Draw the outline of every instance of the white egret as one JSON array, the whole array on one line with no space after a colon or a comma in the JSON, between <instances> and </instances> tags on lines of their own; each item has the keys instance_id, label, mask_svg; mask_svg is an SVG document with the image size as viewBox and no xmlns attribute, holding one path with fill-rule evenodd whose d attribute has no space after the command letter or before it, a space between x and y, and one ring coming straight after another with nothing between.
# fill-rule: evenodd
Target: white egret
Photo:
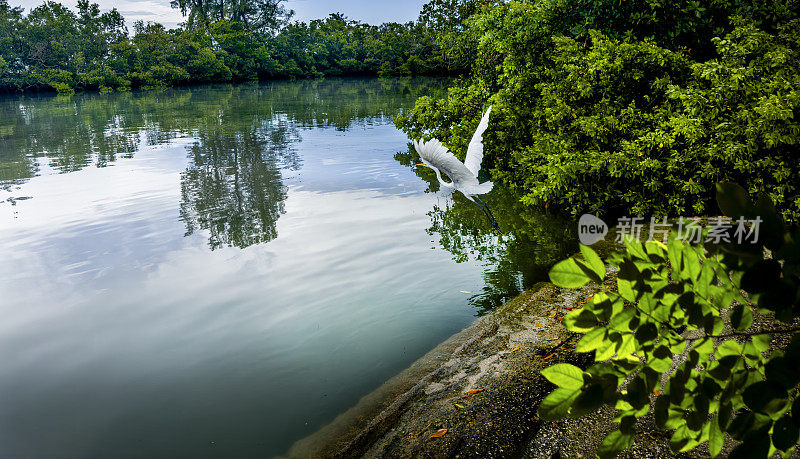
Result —
<instances>
[{"instance_id":1,"label":"white egret","mask_svg":"<svg viewBox=\"0 0 800 459\"><path fill-rule=\"evenodd\" d=\"M482 208L495 228L500 231L496 221L485 203L477 195L489 193L493 188L493 183L489 181L480 184L478 177L484 155L483 150L483 134L487 129L492 106L488 107L482 118L468 146L465 161L461 162L436 138L426 142L422 140L413 140L413 144L422 161L421 165L433 169L439 182L443 187L461 192L468 199ZM452 180L447 183L442 177L442 172Z\"/></svg>"}]
</instances>

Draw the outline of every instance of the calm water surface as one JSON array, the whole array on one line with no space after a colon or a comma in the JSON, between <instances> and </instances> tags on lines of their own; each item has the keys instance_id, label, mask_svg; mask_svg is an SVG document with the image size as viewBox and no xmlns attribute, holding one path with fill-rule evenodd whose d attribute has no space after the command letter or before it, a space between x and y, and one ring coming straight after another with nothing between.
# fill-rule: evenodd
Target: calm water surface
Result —
<instances>
[{"instance_id":1,"label":"calm water surface","mask_svg":"<svg viewBox=\"0 0 800 459\"><path fill-rule=\"evenodd\" d=\"M546 275L547 267L574 248L574 237L562 222L521 209L514 195L498 186L486 199L507 234L502 240L492 233L480 209L460 197L439 194L432 171L417 170L405 136L391 125L393 116L422 96L439 94L445 82L434 80L357 80L343 79L64 97L5 97L0 104L0 457L268 457L282 453L295 441L314 432L454 332Z\"/></svg>"}]
</instances>

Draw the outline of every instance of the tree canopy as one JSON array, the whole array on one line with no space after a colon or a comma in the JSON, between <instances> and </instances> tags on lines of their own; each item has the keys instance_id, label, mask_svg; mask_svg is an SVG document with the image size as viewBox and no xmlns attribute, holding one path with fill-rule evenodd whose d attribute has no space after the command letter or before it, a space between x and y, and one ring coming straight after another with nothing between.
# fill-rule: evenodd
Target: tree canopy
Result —
<instances>
[{"instance_id":1,"label":"tree canopy","mask_svg":"<svg viewBox=\"0 0 800 459\"><path fill-rule=\"evenodd\" d=\"M290 21L292 14L280 0L176 0L170 3L184 14L186 21L181 27L170 29L153 22L135 22L130 34L120 13L115 8L102 14L97 4L80 0L75 11L57 2L46 2L24 14L23 9L10 7L7 0L0 0L0 91L55 90L61 92L88 90L105 91L202 83L349 75L452 75L464 72L470 64L468 42L462 35L463 22L478 9L475 1L442 2L436 0L427 5L418 21L372 25L352 20L338 13L307 22ZM458 6L458 15L445 13L452 3Z\"/></svg>"},{"instance_id":2,"label":"tree canopy","mask_svg":"<svg viewBox=\"0 0 800 459\"><path fill-rule=\"evenodd\" d=\"M466 21L474 49L469 77L458 81L445 99L422 98L411 112L399 115L395 123L412 137L437 137L454 151L463 151L486 104L494 105L492 127L484 138L493 177L521 191L525 203L575 216L589 212L613 218L623 215L702 215L714 210L714 184L723 181L746 183L750 192L768 194L789 221L800 219L800 171L797 153L800 136L800 8L796 1L721 2L589 1L567 0L550 2L509 1L482 8Z\"/></svg>"}]
</instances>

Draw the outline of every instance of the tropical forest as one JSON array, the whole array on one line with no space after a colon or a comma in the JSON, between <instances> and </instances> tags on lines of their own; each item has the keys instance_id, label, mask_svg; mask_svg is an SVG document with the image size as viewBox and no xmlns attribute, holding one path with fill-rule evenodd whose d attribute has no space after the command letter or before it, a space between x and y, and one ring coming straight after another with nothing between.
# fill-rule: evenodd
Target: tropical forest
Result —
<instances>
[{"instance_id":1,"label":"tropical forest","mask_svg":"<svg viewBox=\"0 0 800 459\"><path fill-rule=\"evenodd\" d=\"M797 457L800 440L800 62L800 0L420 0L409 17L393 17L388 4L283 0L155 0L112 3L0 0L0 310L5 318L0 326L0 457L785 457ZM174 26L125 16L157 4L181 19ZM310 5L332 10L318 18L301 12ZM381 21L364 20L364 10L377 11Z\"/></svg>"}]
</instances>

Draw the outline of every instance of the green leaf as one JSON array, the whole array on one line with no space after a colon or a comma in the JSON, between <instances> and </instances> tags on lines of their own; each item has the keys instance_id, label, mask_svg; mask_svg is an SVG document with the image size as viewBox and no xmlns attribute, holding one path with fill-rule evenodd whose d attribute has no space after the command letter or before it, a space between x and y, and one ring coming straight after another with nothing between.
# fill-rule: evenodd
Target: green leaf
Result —
<instances>
[{"instance_id":1,"label":"green leaf","mask_svg":"<svg viewBox=\"0 0 800 459\"><path fill-rule=\"evenodd\" d=\"M621 296L626 300L630 302L636 302L637 298L635 293L633 289L633 282L620 278L617 279L618 290Z\"/></svg>"},{"instance_id":2,"label":"green leaf","mask_svg":"<svg viewBox=\"0 0 800 459\"><path fill-rule=\"evenodd\" d=\"M719 426L719 422L718 415L715 415L712 420L709 431L709 446L710 454L714 457L718 456L722 449L724 440L724 435Z\"/></svg>"},{"instance_id":3,"label":"green leaf","mask_svg":"<svg viewBox=\"0 0 800 459\"><path fill-rule=\"evenodd\" d=\"M683 243L677 239L673 238L668 241L668 257L671 264L674 273L680 272L683 268L682 263L683 259L682 255Z\"/></svg>"},{"instance_id":4,"label":"green leaf","mask_svg":"<svg viewBox=\"0 0 800 459\"><path fill-rule=\"evenodd\" d=\"M578 288L587 284L591 279L578 264L579 262L573 258L569 258L556 264L550 271L549 275L553 284L563 288Z\"/></svg>"},{"instance_id":5,"label":"green leaf","mask_svg":"<svg viewBox=\"0 0 800 459\"><path fill-rule=\"evenodd\" d=\"M760 381L747 387L742 395L745 403L750 409L756 412L762 412L769 415L775 414L786 405L788 396L786 391L779 383L772 381Z\"/></svg>"},{"instance_id":6,"label":"green leaf","mask_svg":"<svg viewBox=\"0 0 800 459\"><path fill-rule=\"evenodd\" d=\"M792 420L796 426L800 427L800 397L797 397L794 401L791 408L791 416Z\"/></svg>"},{"instance_id":7,"label":"green leaf","mask_svg":"<svg viewBox=\"0 0 800 459\"><path fill-rule=\"evenodd\" d=\"M694 437L696 433L689 428L685 423L678 426L670 440L670 445L673 452L684 452L689 450L696 446L699 442Z\"/></svg>"},{"instance_id":8,"label":"green leaf","mask_svg":"<svg viewBox=\"0 0 800 459\"><path fill-rule=\"evenodd\" d=\"M557 388L544 399L539 406L538 411L539 417L544 420L550 421L564 418L568 416L568 412L574 401L581 394L580 390L561 388Z\"/></svg>"},{"instance_id":9,"label":"green leaf","mask_svg":"<svg viewBox=\"0 0 800 459\"><path fill-rule=\"evenodd\" d=\"M596 411L603 403L604 388L599 384L592 384L583 391L582 391L573 404L572 408L569 412L571 417L578 417Z\"/></svg>"},{"instance_id":10,"label":"green leaf","mask_svg":"<svg viewBox=\"0 0 800 459\"><path fill-rule=\"evenodd\" d=\"M606 330L603 328L595 328L586 334L576 345L576 352L585 353L597 349L604 344L606 336Z\"/></svg>"},{"instance_id":11,"label":"green leaf","mask_svg":"<svg viewBox=\"0 0 800 459\"><path fill-rule=\"evenodd\" d=\"M728 340L717 346L717 354L719 357L732 356L739 356L742 351L740 343L733 340Z\"/></svg>"},{"instance_id":12,"label":"green leaf","mask_svg":"<svg viewBox=\"0 0 800 459\"><path fill-rule=\"evenodd\" d=\"M580 249L588 265L592 270L599 277L601 281L604 279L606 271L605 266L603 262L593 249L587 246L581 244Z\"/></svg>"},{"instance_id":13,"label":"green leaf","mask_svg":"<svg viewBox=\"0 0 800 459\"><path fill-rule=\"evenodd\" d=\"M766 352L769 348L769 334L761 334L753 336L752 341L756 349L760 352Z\"/></svg>"},{"instance_id":14,"label":"green leaf","mask_svg":"<svg viewBox=\"0 0 800 459\"><path fill-rule=\"evenodd\" d=\"M636 314L636 309L632 307L627 307L621 312L612 317L608 325L609 328L615 330L622 332L632 331L631 324L631 320Z\"/></svg>"},{"instance_id":15,"label":"green leaf","mask_svg":"<svg viewBox=\"0 0 800 459\"><path fill-rule=\"evenodd\" d=\"M584 385L583 371L579 368L573 365L565 363L559 363L544 369L540 372L544 377L557 386L569 389L579 389Z\"/></svg>"},{"instance_id":16,"label":"green leaf","mask_svg":"<svg viewBox=\"0 0 800 459\"><path fill-rule=\"evenodd\" d=\"M636 344L633 333L626 333L622 335L622 339L617 345L616 351L617 359L623 359L636 351Z\"/></svg>"},{"instance_id":17,"label":"green leaf","mask_svg":"<svg viewBox=\"0 0 800 459\"><path fill-rule=\"evenodd\" d=\"M798 374L797 369L790 366L786 358L778 356L771 359L765 366L765 375L767 380L777 382L787 389L793 388L798 382Z\"/></svg>"},{"instance_id":18,"label":"green leaf","mask_svg":"<svg viewBox=\"0 0 800 459\"><path fill-rule=\"evenodd\" d=\"M730 318L732 324L735 329L740 331L748 329L753 323L753 316L750 307L740 304L733 308L731 313Z\"/></svg>"},{"instance_id":19,"label":"green leaf","mask_svg":"<svg viewBox=\"0 0 800 459\"><path fill-rule=\"evenodd\" d=\"M695 280L699 277L702 267L698 255L692 250L688 250L683 259L684 259L689 276L690 279Z\"/></svg>"},{"instance_id":20,"label":"green leaf","mask_svg":"<svg viewBox=\"0 0 800 459\"><path fill-rule=\"evenodd\" d=\"M660 373L663 373L669 370L673 362L671 358L662 358L664 359L653 358L648 361L648 364L651 368Z\"/></svg>"},{"instance_id":21,"label":"green leaf","mask_svg":"<svg viewBox=\"0 0 800 459\"><path fill-rule=\"evenodd\" d=\"M652 342L658 335L658 330L655 324L649 322L644 324L638 328L635 334L636 339L640 345L644 345Z\"/></svg>"},{"instance_id":22,"label":"green leaf","mask_svg":"<svg viewBox=\"0 0 800 459\"><path fill-rule=\"evenodd\" d=\"M597 317L591 312L583 308L572 311L565 316L563 322L564 325L568 330L579 333L585 333L595 328L598 324Z\"/></svg>"},{"instance_id":23,"label":"green leaf","mask_svg":"<svg viewBox=\"0 0 800 459\"><path fill-rule=\"evenodd\" d=\"M694 344L693 350L699 353L701 359L706 359L709 354L713 351L713 340L710 338L706 338Z\"/></svg>"},{"instance_id":24,"label":"green leaf","mask_svg":"<svg viewBox=\"0 0 800 459\"><path fill-rule=\"evenodd\" d=\"M783 451L788 451L789 449L797 444L800 437L800 429L793 423L791 419L787 417L783 417L776 422L773 428L772 441L775 447Z\"/></svg>"},{"instance_id":25,"label":"green leaf","mask_svg":"<svg viewBox=\"0 0 800 459\"><path fill-rule=\"evenodd\" d=\"M629 434L624 434L617 429L606 436L597 451L597 455L601 458L614 458L618 452L628 449L632 446L633 440L633 436Z\"/></svg>"}]
</instances>

